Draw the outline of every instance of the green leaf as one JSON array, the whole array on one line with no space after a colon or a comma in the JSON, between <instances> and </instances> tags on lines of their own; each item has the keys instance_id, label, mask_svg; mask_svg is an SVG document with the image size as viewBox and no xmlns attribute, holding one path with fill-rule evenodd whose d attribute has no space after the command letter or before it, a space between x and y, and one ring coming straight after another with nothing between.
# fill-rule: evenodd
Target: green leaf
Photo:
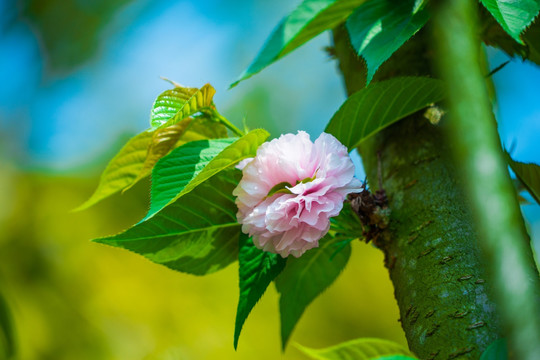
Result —
<instances>
[{"instance_id":1,"label":"green leaf","mask_svg":"<svg viewBox=\"0 0 540 360\"><path fill-rule=\"evenodd\" d=\"M513 170L517 177L538 204L540 204L540 166L536 164L532 163L525 163L519 162L512 160L507 153L507 160L512 170Z\"/></svg>"},{"instance_id":2,"label":"green leaf","mask_svg":"<svg viewBox=\"0 0 540 360\"><path fill-rule=\"evenodd\" d=\"M414 0L414 4L412 13L414 14L423 9L424 9L427 4L427 2L430 0Z\"/></svg>"},{"instance_id":3,"label":"green leaf","mask_svg":"<svg viewBox=\"0 0 540 360\"><path fill-rule=\"evenodd\" d=\"M523 44L520 35L540 12L540 0L481 0L482 3L488 10L507 33L515 39L518 43Z\"/></svg>"},{"instance_id":4,"label":"green leaf","mask_svg":"<svg viewBox=\"0 0 540 360\"><path fill-rule=\"evenodd\" d=\"M481 26L480 29L480 35L483 42L487 45L498 48L502 50L512 57L518 56L522 59L528 59L534 62L536 58L532 53L536 45L533 38L527 38L527 34L531 31L534 26L534 22L521 36L525 43L525 44L517 42L513 37L508 34L491 14L482 6L479 13Z\"/></svg>"},{"instance_id":5,"label":"green leaf","mask_svg":"<svg viewBox=\"0 0 540 360\"><path fill-rule=\"evenodd\" d=\"M102 174L97 188L91 197L84 203L73 211L83 210L118 192L127 190L140 180L148 175L152 168L160 158L164 156L173 148L187 142L204 139L227 136L226 128L222 125L206 118L187 118L177 124L157 129L148 129L129 140L126 144L110 162Z\"/></svg>"},{"instance_id":6,"label":"green leaf","mask_svg":"<svg viewBox=\"0 0 540 360\"><path fill-rule=\"evenodd\" d=\"M508 352L507 343L506 339L502 338L503 339L498 339L491 343L481 355L479 360L508 360Z\"/></svg>"},{"instance_id":7,"label":"green leaf","mask_svg":"<svg viewBox=\"0 0 540 360\"><path fill-rule=\"evenodd\" d=\"M193 118L189 117L210 107L215 90L211 85L207 84L200 89L183 87L176 84L175 88L168 90L159 95L153 105L151 113L151 123L153 127L133 137L128 142L109 163L101 176L98 187L90 198L73 211L79 211L89 207L109 196L121 191L127 190L140 180L149 175L152 169L159 159L168 154L173 148L190 141L205 139L227 137L227 131L225 126L211 119L205 114Z\"/></svg>"},{"instance_id":8,"label":"green leaf","mask_svg":"<svg viewBox=\"0 0 540 360\"><path fill-rule=\"evenodd\" d=\"M192 142L186 144L172 151L169 155L158 162L152 174L151 206L146 218L150 218L168 204L191 191L201 183L219 172L232 166L243 159L254 156L258 147L268 138L269 133L262 129L256 129L240 138L222 139Z\"/></svg>"},{"instance_id":9,"label":"green leaf","mask_svg":"<svg viewBox=\"0 0 540 360\"><path fill-rule=\"evenodd\" d=\"M177 195L188 192L201 182L209 177L200 178L197 183L192 182L210 162L214 158L228 146L236 141L236 138L228 139L202 140L187 143L172 151L170 155L160 160L156 165L153 171L151 197L151 205L146 218L150 217L159 211L169 203L174 200ZM186 185L192 183L189 189L186 189Z\"/></svg>"},{"instance_id":10,"label":"green leaf","mask_svg":"<svg viewBox=\"0 0 540 360\"><path fill-rule=\"evenodd\" d=\"M338 216L330 218L331 227L331 231L335 232L337 237L344 239L354 239L358 238L362 235L364 230L361 222L359 218L352 209L350 202L346 202L343 204L343 208Z\"/></svg>"},{"instance_id":11,"label":"green leaf","mask_svg":"<svg viewBox=\"0 0 540 360\"><path fill-rule=\"evenodd\" d=\"M199 185L192 191L169 205L150 219L144 220L124 232L117 235L97 239L93 241L122 248L138 253L156 263L164 265L172 269L197 275L205 275L216 271L226 266L238 258L238 237L241 229L236 219L236 207L232 191L237 185L241 176L241 172L237 170L223 171L218 175Z\"/></svg>"},{"instance_id":12,"label":"green leaf","mask_svg":"<svg viewBox=\"0 0 540 360\"><path fill-rule=\"evenodd\" d=\"M175 124L188 117L200 112L211 108L215 90L210 84L206 84L201 89L181 88L176 87L161 94L156 100L152 108L151 117L150 122L153 128L158 128L164 126L170 126Z\"/></svg>"},{"instance_id":13,"label":"green leaf","mask_svg":"<svg viewBox=\"0 0 540 360\"><path fill-rule=\"evenodd\" d=\"M211 120L206 116L200 116L194 118L188 117L173 125L156 129L153 134L152 140L148 148L146 158L142 168L137 177L129 187L133 186L136 182L149 175L158 161L169 153L173 149L189 142L206 139L227 138L227 130L225 126L215 121Z\"/></svg>"},{"instance_id":14,"label":"green leaf","mask_svg":"<svg viewBox=\"0 0 540 360\"><path fill-rule=\"evenodd\" d=\"M377 359L398 360L415 359L409 351L402 346L394 342L388 340L373 338L361 338L342 343L328 348L320 349L313 349L299 345L295 345L304 353L314 359L321 360L373 360Z\"/></svg>"},{"instance_id":15,"label":"green leaf","mask_svg":"<svg viewBox=\"0 0 540 360\"><path fill-rule=\"evenodd\" d=\"M15 341L13 331L12 320L10 311L4 298L0 292L0 359L11 359L15 354Z\"/></svg>"},{"instance_id":16,"label":"green leaf","mask_svg":"<svg viewBox=\"0 0 540 360\"><path fill-rule=\"evenodd\" d=\"M322 32L326 30L332 29L346 20L353 10L367 0L304 0L291 14L284 18L274 30L272 34L255 59L236 81L230 87L236 86L239 82L248 78L257 73L266 67L302 45Z\"/></svg>"},{"instance_id":17,"label":"green leaf","mask_svg":"<svg viewBox=\"0 0 540 360\"><path fill-rule=\"evenodd\" d=\"M164 124L172 118L181 110L184 105L198 90L197 88L191 88L179 86L175 86L175 88L166 90L157 97L152 107L150 118L150 123L154 128L154 124Z\"/></svg>"},{"instance_id":18,"label":"green leaf","mask_svg":"<svg viewBox=\"0 0 540 360\"><path fill-rule=\"evenodd\" d=\"M147 148L147 153L143 164L136 178L132 182L130 186L123 190L127 190L137 182L150 174L157 161L166 155L175 147L179 140L184 134L191 123L193 119L188 117L189 118L184 119L178 123L168 127L158 129L153 131L152 138Z\"/></svg>"},{"instance_id":19,"label":"green leaf","mask_svg":"<svg viewBox=\"0 0 540 360\"><path fill-rule=\"evenodd\" d=\"M407 0L398 2L390 0L369 0L359 7L349 18L346 23L352 45L356 52L365 59L367 66L367 83L369 84L379 66L384 62L409 39L424 26L429 17L427 10L413 1Z\"/></svg>"},{"instance_id":20,"label":"green leaf","mask_svg":"<svg viewBox=\"0 0 540 360\"><path fill-rule=\"evenodd\" d=\"M277 254L266 252L258 249L247 235L241 233L240 237L239 258L239 280L240 294L236 317L234 340L234 347L237 348L238 341L242 327L245 321L252 309L265 292L267 287L284 268L286 263L286 259Z\"/></svg>"},{"instance_id":21,"label":"green leaf","mask_svg":"<svg viewBox=\"0 0 540 360\"><path fill-rule=\"evenodd\" d=\"M523 39L527 46L528 50L527 59L539 65L540 65L540 20L537 19L526 31L523 35Z\"/></svg>"},{"instance_id":22,"label":"green leaf","mask_svg":"<svg viewBox=\"0 0 540 360\"><path fill-rule=\"evenodd\" d=\"M148 147L152 140L153 133L150 129L137 135L128 141L115 157L111 160L102 174L97 188L90 198L84 203L73 211L79 211L85 209L110 196L132 185L143 168L143 165L147 155Z\"/></svg>"},{"instance_id":23,"label":"green leaf","mask_svg":"<svg viewBox=\"0 0 540 360\"><path fill-rule=\"evenodd\" d=\"M325 131L333 135L351 150L359 145L362 141L395 122L427 106L444 98L445 94L444 85L442 81L435 79L419 77L402 77L374 83L355 93L349 97L331 119Z\"/></svg>"},{"instance_id":24,"label":"green leaf","mask_svg":"<svg viewBox=\"0 0 540 360\"><path fill-rule=\"evenodd\" d=\"M320 247L309 250L299 258L290 258L283 272L276 278L275 282L277 290L280 294L280 307L281 329L282 347L284 349L295 326L307 306L321 293L332 284L344 268L347 263L350 256L351 249L349 244L341 251L335 254L335 248L333 245L337 240L328 235L320 240Z\"/></svg>"},{"instance_id":25,"label":"green leaf","mask_svg":"<svg viewBox=\"0 0 540 360\"><path fill-rule=\"evenodd\" d=\"M178 146L186 142L201 140L205 139L209 139L228 138L227 127L221 123L217 122L206 115L196 115L184 134L179 141Z\"/></svg>"}]
</instances>

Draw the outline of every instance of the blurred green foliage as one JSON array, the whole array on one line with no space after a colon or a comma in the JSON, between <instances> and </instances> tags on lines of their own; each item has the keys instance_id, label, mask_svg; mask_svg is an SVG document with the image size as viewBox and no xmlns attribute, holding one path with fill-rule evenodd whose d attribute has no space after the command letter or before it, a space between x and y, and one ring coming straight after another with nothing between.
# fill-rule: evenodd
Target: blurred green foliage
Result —
<instances>
[{"instance_id":1,"label":"blurred green foliage","mask_svg":"<svg viewBox=\"0 0 540 360\"><path fill-rule=\"evenodd\" d=\"M0 211L0 275L4 294L13 314L19 359L277 359L306 359L296 348L290 347L282 358L280 351L278 297L274 288L270 287L247 321L236 354L233 348L234 317L238 298L238 267L236 263L217 273L202 278L175 272L151 262L137 255L90 242L91 238L115 233L144 217L149 184L146 180L123 195L117 195L89 210L78 213L69 212L92 192L98 179L23 173L4 164L0 169L0 200L3 205ZM299 323L292 340L314 348L329 346L347 340L364 336L385 338L406 344L400 326L392 288L379 251L371 246L355 242L353 246L351 261L336 283L309 307Z\"/></svg>"},{"instance_id":2,"label":"blurred green foliage","mask_svg":"<svg viewBox=\"0 0 540 360\"><path fill-rule=\"evenodd\" d=\"M43 55L46 60L48 69L54 71L69 70L81 64L95 54L99 50L100 32L110 21L115 12L133 0L21 0L20 5L21 11L20 15L30 23L36 34L40 39L42 44Z\"/></svg>"},{"instance_id":3,"label":"blurred green foliage","mask_svg":"<svg viewBox=\"0 0 540 360\"><path fill-rule=\"evenodd\" d=\"M15 353L15 346L14 333L13 329L12 324L11 314L8 306L4 299L3 295L0 292L0 359L9 359L13 357ZM0 284L0 288L2 287Z\"/></svg>"},{"instance_id":4,"label":"blurred green foliage","mask_svg":"<svg viewBox=\"0 0 540 360\"><path fill-rule=\"evenodd\" d=\"M252 129L261 127L268 131L272 137L278 137L283 133L292 132L299 128L298 117L295 108L290 106L292 102L281 103L279 104L272 103L269 91L277 84L267 83L260 85L253 85L253 89L244 96L241 100L231 104L226 104L227 108L223 113L229 119L239 120L243 118L249 129ZM281 92L286 92L288 89L280 89ZM285 99L288 95L293 96L293 94L285 94Z\"/></svg>"}]
</instances>

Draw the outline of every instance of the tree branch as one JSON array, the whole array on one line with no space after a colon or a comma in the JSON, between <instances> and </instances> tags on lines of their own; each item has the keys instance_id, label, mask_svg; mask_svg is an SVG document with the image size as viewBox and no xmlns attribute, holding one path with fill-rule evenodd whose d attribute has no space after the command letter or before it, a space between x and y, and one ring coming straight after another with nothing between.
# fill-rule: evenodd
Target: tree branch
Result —
<instances>
[{"instance_id":1,"label":"tree branch","mask_svg":"<svg viewBox=\"0 0 540 360\"><path fill-rule=\"evenodd\" d=\"M363 143L359 148L372 189L377 186L378 152L382 158L382 176L391 211L390 224L385 232L382 246L400 310L401 322L411 350L423 359L478 358L483 350L500 336L499 320L492 296L493 284L489 282L481 253L478 247L468 202L455 175L456 169L448 157L450 146L446 141L446 128L441 125L433 125L420 114L415 114L386 129ZM430 75L431 67L425 34L419 33L391 57L378 71L374 80L403 75ZM346 31L342 27L334 32L335 50L349 95L364 86L362 79L364 64L352 51Z\"/></svg>"},{"instance_id":2,"label":"tree branch","mask_svg":"<svg viewBox=\"0 0 540 360\"><path fill-rule=\"evenodd\" d=\"M534 360L540 356L540 305L538 297L540 287L537 273L515 191L508 173L494 119L479 56L481 52L477 20L477 4L471 0L444 0L435 9L434 23L440 70L448 86L450 113L449 135L454 155L467 190L480 234L479 241L485 252L488 266L491 271L502 319L507 327L510 341L517 359Z\"/></svg>"}]
</instances>

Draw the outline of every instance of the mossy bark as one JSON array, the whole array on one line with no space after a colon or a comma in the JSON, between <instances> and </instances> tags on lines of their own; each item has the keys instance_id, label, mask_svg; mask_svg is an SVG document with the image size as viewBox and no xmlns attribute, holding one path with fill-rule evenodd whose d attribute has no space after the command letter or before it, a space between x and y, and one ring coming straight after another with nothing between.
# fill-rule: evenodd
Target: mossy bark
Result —
<instances>
[{"instance_id":1,"label":"mossy bark","mask_svg":"<svg viewBox=\"0 0 540 360\"><path fill-rule=\"evenodd\" d=\"M500 325L492 295L492 285L487 279L486 268L479 248L467 199L457 178L445 134L445 124L433 125L418 112L392 126L364 142L359 149L372 190L378 189L378 167L381 166L382 184L387 194L391 213L389 227L382 233L383 239L377 242L385 253L386 265L395 288L395 295L400 309L401 323L412 351L422 359L444 359L465 358L478 359L482 351L492 342L500 337ZM419 33L392 57L379 71L375 80L402 75L427 75L431 73L430 50L426 45L425 34ZM352 51L346 31L341 28L334 31L335 52L349 95L364 86L364 64Z\"/></svg>"}]
</instances>

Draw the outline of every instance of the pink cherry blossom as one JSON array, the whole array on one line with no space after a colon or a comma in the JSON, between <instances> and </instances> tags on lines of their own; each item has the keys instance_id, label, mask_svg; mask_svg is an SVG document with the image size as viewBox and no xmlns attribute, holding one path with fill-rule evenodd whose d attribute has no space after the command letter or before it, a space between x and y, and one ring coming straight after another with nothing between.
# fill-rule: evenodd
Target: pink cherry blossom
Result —
<instances>
[{"instance_id":1,"label":"pink cherry blossom","mask_svg":"<svg viewBox=\"0 0 540 360\"><path fill-rule=\"evenodd\" d=\"M306 132L300 131L296 134L286 134L260 146L254 158L244 160L237 167L243 170L242 180L233 192L239 210L237 216L243 232L250 235L258 248L286 257L291 254L296 257L301 256L305 251L318 246L318 242L330 229L330 218L338 215L342 208L344 200L349 193L361 191L361 182L354 177L354 166L348 154L346 147L330 134L324 133L313 143Z\"/></svg>"}]
</instances>

